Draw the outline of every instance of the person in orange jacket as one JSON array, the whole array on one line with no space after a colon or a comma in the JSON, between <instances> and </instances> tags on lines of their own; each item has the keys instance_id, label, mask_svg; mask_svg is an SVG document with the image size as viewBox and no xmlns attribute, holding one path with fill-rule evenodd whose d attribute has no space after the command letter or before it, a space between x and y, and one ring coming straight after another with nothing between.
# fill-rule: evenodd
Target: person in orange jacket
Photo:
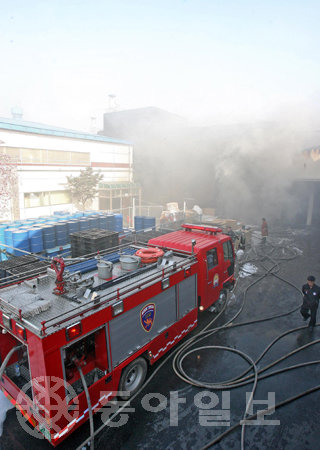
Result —
<instances>
[{"instance_id":1,"label":"person in orange jacket","mask_svg":"<svg viewBox=\"0 0 320 450\"><path fill-rule=\"evenodd\" d=\"M265 218L262 218L261 230L262 240L262 244L265 244L267 239L268 233L268 226L267 222Z\"/></svg>"}]
</instances>

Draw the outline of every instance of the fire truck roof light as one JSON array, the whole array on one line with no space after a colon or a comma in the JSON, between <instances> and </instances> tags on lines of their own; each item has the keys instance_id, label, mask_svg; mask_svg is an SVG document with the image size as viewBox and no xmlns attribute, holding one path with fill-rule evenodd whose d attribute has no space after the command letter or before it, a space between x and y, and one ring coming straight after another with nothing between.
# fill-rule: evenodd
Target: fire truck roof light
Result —
<instances>
[{"instance_id":1,"label":"fire truck roof light","mask_svg":"<svg viewBox=\"0 0 320 450\"><path fill-rule=\"evenodd\" d=\"M184 272L185 278L191 275L191 267L189 266L187 267L186 267Z\"/></svg>"},{"instance_id":2,"label":"fire truck roof light","mask_svg":"<svg viewBox=\"0 0 320 450\"><path fill-rule=\"evenodd\" d=\"M118 315L123 312L123 301L121 300L112 305L112 313L113 317L117 315Z\"/></svg>"},{"instance_id":3,"label":"fire truck roof light","mask_svg":"<svg viewBox=\"0 0 320 450\"><path fill-rule=\"evenodd\" d=\"M76 323L70 326L66 327L66 339L69 341L75 338L80 335L81 335L82 331L81 321Z\"/></svg>"},{"instance_id":4,"label":"fire truck roof light","mask_svg":"<svg viewBox=\"0 0 320 450\"><path fill-rule=\"evenodd\" d=\"M205 231L209 232L216 233L222 232L222 229L218 227L212 226L207 226L188 224L182 224L181 227L186 229L186 231L197 230L201 231Z\"/></svg>"},{"instance_id":5,"label":"fire truck roof light","mask_svg":"<svg viewBox=\"0 0 320 450\"><path fill-rule=\"evenodd\" d=\"M26 340L26 331L24 327L16 323L15 327L17 335L24 340Z\"/></svg>"}]
</instances>

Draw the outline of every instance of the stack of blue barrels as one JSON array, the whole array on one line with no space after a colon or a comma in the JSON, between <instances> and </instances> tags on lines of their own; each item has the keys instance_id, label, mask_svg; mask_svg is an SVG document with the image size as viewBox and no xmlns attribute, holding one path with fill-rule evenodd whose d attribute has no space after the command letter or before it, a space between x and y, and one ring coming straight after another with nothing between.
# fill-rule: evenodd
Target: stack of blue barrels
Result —
<instances>
[{"instance_id":1,"label":"stack of blue barrels","mask_svg":"<svg viewBox=\"0 0 320 450\"><path fill-rule=\"evenodd\" d=\"M16 251L2 247L12 254L23 254L18 250L30 251L34 253L40 253L44 251L50 250L51 252L55 250L59 251L61 247L70 248L70 234L81 231L96 229L114 231L119 233L123 233L123 218L122 214L109 214L100 212L86 211L69 215L65 212L55 212L53 216L46 216L4 223L0 224L0 249L1 243L17 249ZM0 261L7 259L5 255L0 253Z\"/></svg>"},{"instance_id":2,"label":"stack of blue barrels","mask_svg":"<svg viewBox=\"0 0 320 450\"><path fill-rule=\"evenodd\" d=\"M145 229L155 228L156 226L156 219L155 217L143 216L135 216L134 219L134 227L136 231L141 231Z\"/></svg>"}]
</instances>

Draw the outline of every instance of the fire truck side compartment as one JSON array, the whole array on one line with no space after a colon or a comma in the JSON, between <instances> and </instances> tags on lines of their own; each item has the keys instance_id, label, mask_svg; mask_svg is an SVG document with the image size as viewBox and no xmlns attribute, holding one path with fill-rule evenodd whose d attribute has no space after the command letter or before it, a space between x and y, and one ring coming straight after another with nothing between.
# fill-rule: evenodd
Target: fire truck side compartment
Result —
<instances>
[{"instance_id":1,"label":"fire truck side compartment","mask_svg":"<svg viewBox=\"0 0 320 450\"><path fill-rule=\"evenodd\" d=\"M194 276L187 278L180 283L179 284L179 319L180 319L197 306L197 278L195 274Z\"/></svg>"},{"instance_id":2,"label":"fire truck side compartment","mask_svg":"<svg viewBox=\"0 0 320 450\"><path fill-rule=\"evenodd\" d=\"M188 311L196 307L196 275L193 276L166 290L154 297L114 319L110 323L111 348L113 367L115 367L132 354L170 326L177 321L177 300L179 297L179 318L183 317ZM154 324L149 332L145 331L140 322L140 313L143 308L150 303L155 303L155 311Z\"/></svg>"}]
</instances>

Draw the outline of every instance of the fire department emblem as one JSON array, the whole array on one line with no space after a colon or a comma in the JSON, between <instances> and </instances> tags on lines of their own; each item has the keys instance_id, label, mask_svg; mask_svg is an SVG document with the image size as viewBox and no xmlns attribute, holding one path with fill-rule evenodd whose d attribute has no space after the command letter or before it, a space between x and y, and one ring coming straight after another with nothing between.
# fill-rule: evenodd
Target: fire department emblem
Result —
<instances>
[{"instance_id":1,"label":"fire department emblem","mask_svg":"<svg viewBox=\"0 0 320 450\"><path fill-rule=\"evenodd\" d=\"M149 332L151 329L153 325L155 316L155 303L151 303L147 305L140 311L140 318L141 324L145 331Z\"/></svg>"},{"instance_id":2,"label":"fire department emblem","mask_svg":"<svg viewBox=\"0 0 320 450\"><path fill-rule=\"evenodd\" d=\"M215 288L216 287L219 285L219 275L217 274L215 274L213 282Z\"/></svg>"}]
</instances>

